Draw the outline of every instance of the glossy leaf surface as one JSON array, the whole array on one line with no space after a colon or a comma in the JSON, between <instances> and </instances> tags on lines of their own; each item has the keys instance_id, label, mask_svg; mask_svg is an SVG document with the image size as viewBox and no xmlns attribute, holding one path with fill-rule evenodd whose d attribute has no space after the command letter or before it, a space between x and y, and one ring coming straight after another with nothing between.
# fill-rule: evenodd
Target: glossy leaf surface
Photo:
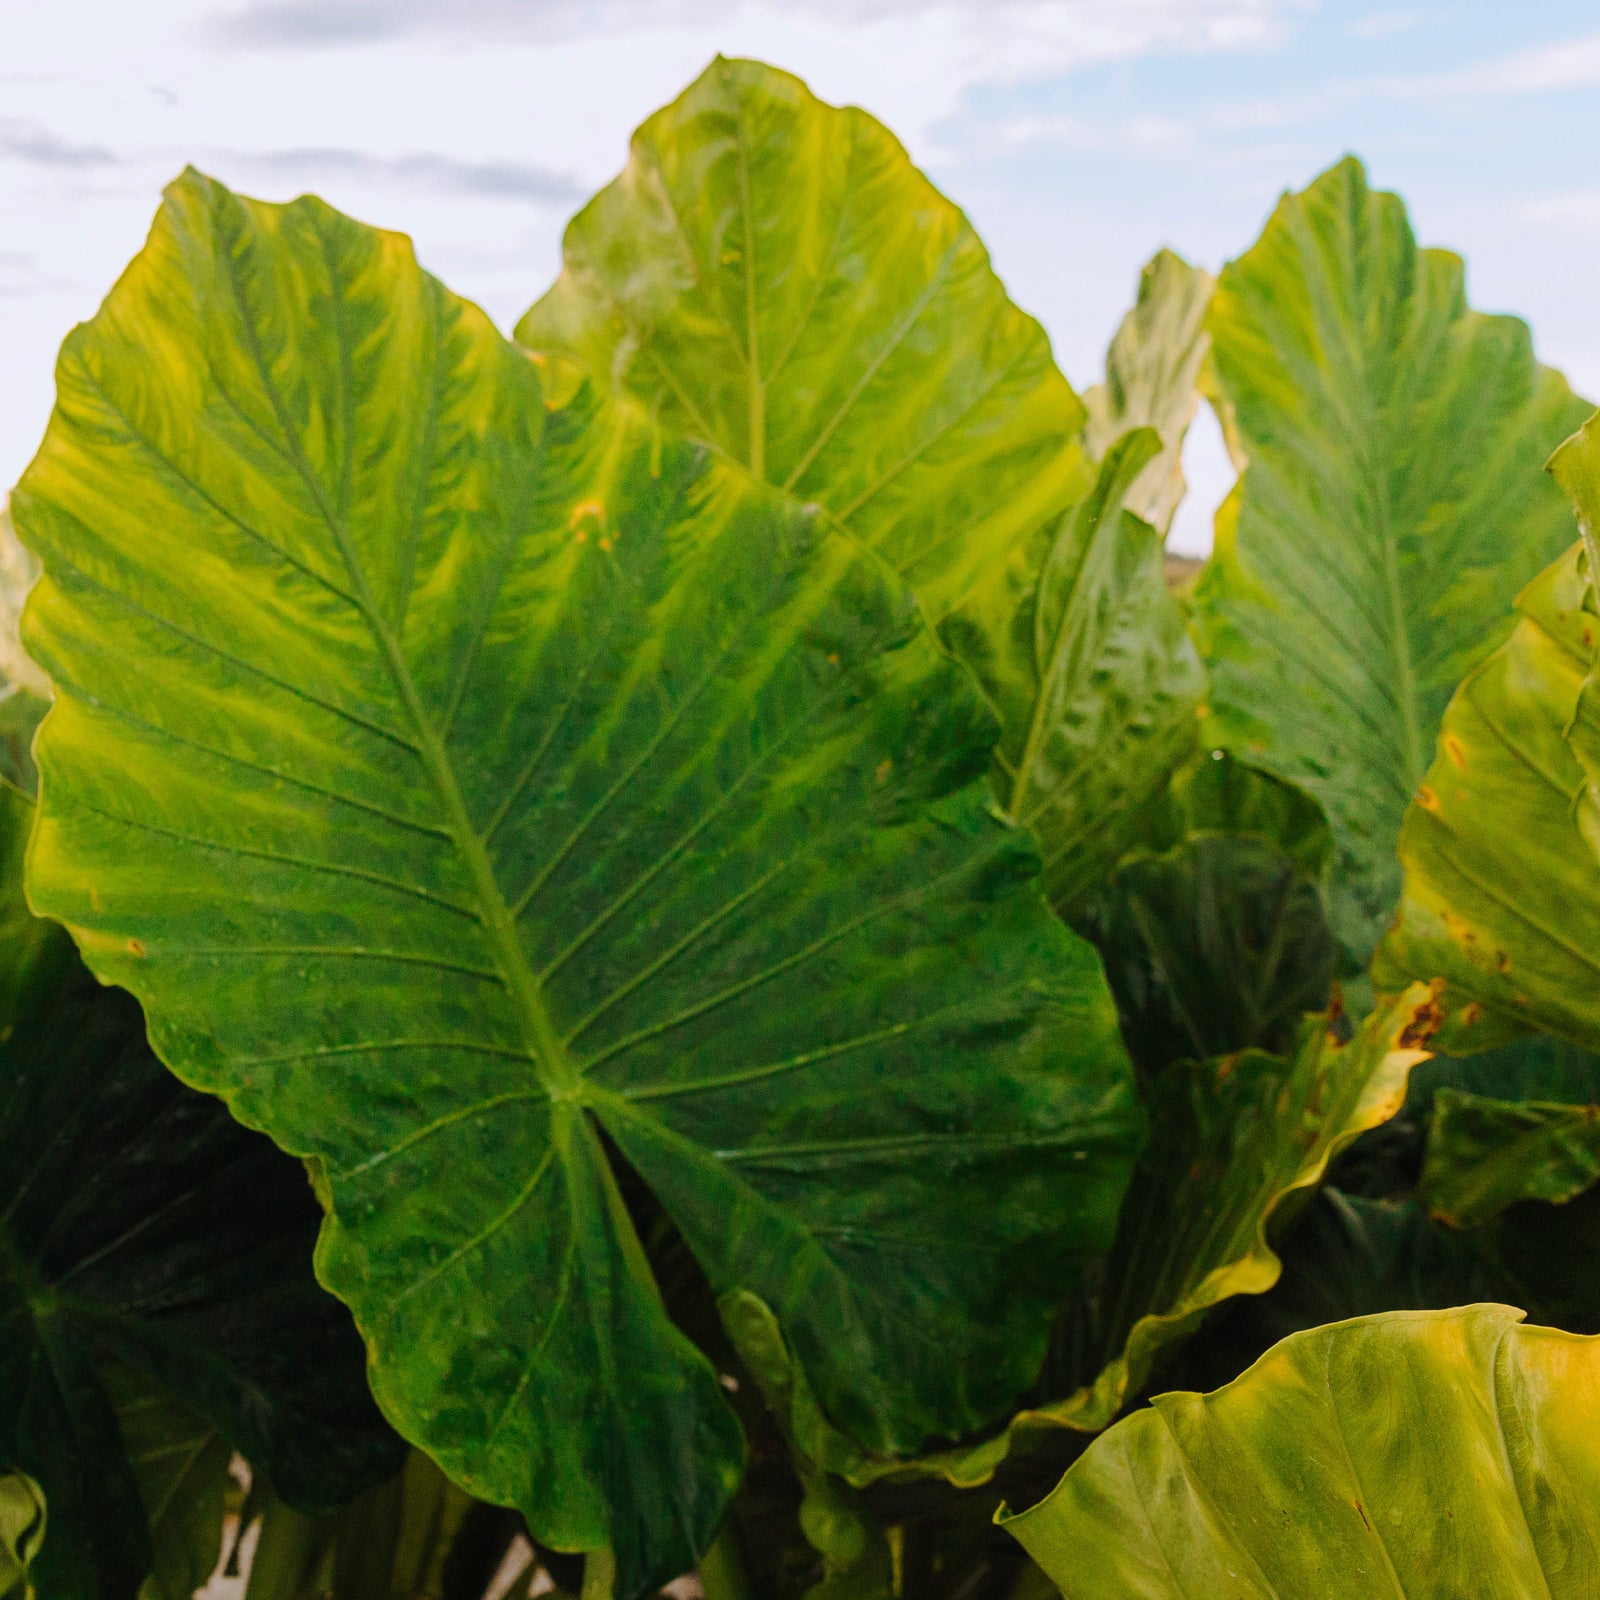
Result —
<instances>
[{"instance_id":1,"label":"glossy leaf surface","mask_svg":"<svg viewBox=\"0 0 1600 1600\"><path fill-rule=\"evenodd\" d=\"M1517 627L1508 642L1462 683L1444 718L1437 756L1406 818L1399 845L1406 880L1399 915L1374 964L1374 982L1391 987L1412 977L1445 979L1444 999L1469 1049L1474 1032L1504 1032L1505 1024L1548 1031L1591 1050L1600 1048L1600 869L1577 821L1586 777L1565 736L1589 671L1598 621L1588 609L1580 545L1574 546L1519 596Z\"/></svg>"},{"instance_id":2,"label":"glossy leaf surface","mask_svg":"<svg viewBox=\"0 0 1600 1600\"><path fill-rule=\"evenodd\" d=\"M1181 605L1164 586L1161 541L1152 528L1121 508L1161 449L1151 429L1137 429L1110 447L1092 488L1064 519L1043 560L1013 561L944 630L954 649L974 670L1001 713L1002 733L996 756L996 786L1006 820L1036 833L1044 860L1046 889L1057 908L1067 915L1106 877L1137 834L1145 807L1195 749L1197 709L1204 681Z\"/></svg>"},{"instance_id":3,"label":"glossy leaf surface","mask_svg":"<svg viewBox=\"0 0 1600 1600\"><path fill-rule=\"evenodd\" d=\"M864 111L823 104L798 79L757 62L718 60L678 100L647 120L633 136L628 167L568 225L559 281L519 322L515 336L528 348L572 358L594 381L630 396L667 428L708 444L758 477L819 505L911 582L932 617L943 617L1019 543L1052 521L1084 489L1083 406L1054 365L1043 329L1008 300L969 221L915 169L897 139Z\"/></svg>"},{"instance_id":4,"label":"glossy leaf surface","mask_svg":"<svg viewBox=\"0 0 1600 1600\"><path fill-rule=\"evenodd\" d=\"M1164 248L1142 269L1135 307L1124 317L1107 355L1105 382L1087 390L1083 398L1088 415L1085 436L1090 453L1099 461L1122 435L1138 427L1154 427L1161 440L1161 452L1145 466L1124 497L1124 506L1165 536L1185 491L1182 458L1184 440L1199 403L1201 372L1211 345L1205 321L1215 280Z\"/></svg>"},{"instance_id":5,"label":"glossy leaf surface","mask_svg":"<svg viewBox=\"0 0 1600 1600\"><path fill-rule=\"evenodd\" d=\"M46 1494L49 1524L33 1576L51 1600L129 1600L156 1564L162 1577L174 1570L169 1544L186 1536L168 1518L146 1422L131 1407L134 1395L149 1397L169 1422L176 1407L191 1415L179 1432L203 1454L213 1430L242 1451L281 1494L310 1509L334 1505L392 1467L398 1446L366 1393L361 1345L345 1310L315 1284L309 1265L321 1214L302 1170L259 1136L239 1127L219 1103L179 1085L149 1052L139 1008L126 993L96 985L60 928L31 918L22 900L22 854L33 809L8 789L0 792L0 1141L7 1153L0 1185L0 1460L31 1475Z\"/></svg>"},{"instance_id":6,"label":"glossy leaf surface","mask_svg":"<svg viewBox=\"0 0 1600 1600\"><path fill-rule=\"evenodd\" d=\"M1505 1306L1483 1305L1436 1312L1401 1312L1318 1328L1282 1341L1236 1382L1210 1395L1168 1393L1097 1440L1046 1501L1005 1524L1073 1600L1270 1600L1287 1595L1359 1600L1392 1595L1422 1600L1489 1594L1509 1600L1585 1600L1600 1580L1600 1343L1553 1329L1519 1326L1522 1313Z\"/></svg>"},{"instance_id":7,"label":"glossy leaf surface","mask_svg":"<svg viewBox=\"0 0 1600 1600\"><path fill-rule=\"evenodd\" d=\"M310 201L260 206L191 173L173 186L146 250L64 353L57 415L14 501L19 525L45 562L26 632L59 692L38 744L45 807L29 866L35 903L69 923L97 971L140 994L164 1058L314 1166L328 1211L317 1268L358 1315L377 1397L402 1430L480 1498L518 1504L549 1546L614 1551L624 1595L685 1570L705 1547L741 1472L742 1442L711 1365L664 1313L618 1185L607 1139L668 1210L718 1293L746 1287L770 1303L831 1416L876 1448L902 1450L991 1421L1038 1366L1050 1309L1077 1260L1107 1240L1140 1125L1098 961L1044 906L1031 845L989 815L990 713L879 563L797 504L583 394L561 409L542 405L537 365L417 267L408 245Z\"/></svg>"},{"instance_id":8,"label":"glossy leaf surface","mask_svg":"<svg viewBox=\"0 0 1600 1600\"><path fill-rule=\"evenodd\" d=\"M1215 555L1197 589L1199 634L1212 678L1210 738L1318 797L1337 839L1335 926L1354 963L1364 965L1400 894L1394 847L1407 804L1426 776L1442 714L1457 683L1511 631L1507 601L1571 540L1567 508L1540 466L1587 412L1558 374L1535 363L1525 325L1468 309L1458 257L1417 247L1399 197L1369 189L1361 165L1349 158L1279 204L1257 245L1222 272L1209 320L1222 399L1248 463L1236 494L1219 514Z\"/></svg>"}]
</instances>

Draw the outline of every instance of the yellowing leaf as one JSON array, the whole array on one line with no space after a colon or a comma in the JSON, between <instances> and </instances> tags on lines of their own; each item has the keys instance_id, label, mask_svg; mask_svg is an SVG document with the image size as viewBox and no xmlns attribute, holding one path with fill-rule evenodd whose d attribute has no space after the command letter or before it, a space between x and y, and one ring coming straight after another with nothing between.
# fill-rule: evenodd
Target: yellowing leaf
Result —
<instances>
[{"instance_id":1,"label":"yellowing leaf","mask_svg":"<svg viewBox=\"0 0 1600 1600\"><path fill-rule=\"evenodd\" d=\"M1211 1394L1166 1394L1095 1441L1044 1503L1002 1521L1071 1600L1375 1600L1455 1600L1468 1595L1510 1600L1590 1600L1600 1578L1600 1340L1519 1324L1523 1313L1501 1305L1440 1311L1396 1312L1310 1330L1282 1340L1237 1381Z\"/></svg>"}]
</instances>

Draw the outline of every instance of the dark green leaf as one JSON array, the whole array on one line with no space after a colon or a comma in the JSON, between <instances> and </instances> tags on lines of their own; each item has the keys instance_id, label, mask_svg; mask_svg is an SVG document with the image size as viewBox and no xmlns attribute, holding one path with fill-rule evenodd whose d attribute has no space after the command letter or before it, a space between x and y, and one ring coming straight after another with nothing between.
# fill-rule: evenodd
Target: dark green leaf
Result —
<instances>
[{"instance_id":1,"label":"dark green leaf","mask_svg":"<svg viewBox=\"0 0 1600 1600\"><path fill-rule=\"evenodd\" d=\"M466 1489L523 1508L537 1537L558 1549L614 1549L625 1595L688 1568L705 1547L739 1478L744 1448L712 1367L662 1309L606 1143L653 1189L719 1293L746 1287L771 1305L830 1417L874 1447L897 1452L992 1421L1037 1369L1052 1308L1084 1255L1108 1239L1141 1124L1098 960L1044 906L1030 842L989 815L990 713L879 562L796 503L586 395L547 409L535 364L417 267L408 246L310 201L260 206L190 173L172 188L145 251L63 353L58 411L14 502L19 527L45 562L26 630L59 695L38 739L44 811L29 867L36 903L69 923L95 970L139 993L165 1059L315 1166L327 1209L318 1271L356 1311L384 1409Z\"/></svg>"},{"instance_id":2,"label":"dark green leaf","mask_svg":"<svg viewBox=\"0 0 1600 1600\"><path fill-rule=\"evenodd\" d=\"M225 1508L230 1493L232 1446L215 1428L188 1410L141 1373L116 1361L102 1362L98 1373L114 1406L120 1440L138 1487L150 1534L152 1563L150 1575L140 1589L140 1600L187 1600L211 1578L221 1555Z\"/></svg>"},{"instance_id":3,"label":"dark green leaf","mask_svg":"<svg viewBox=\"0 0 1600 1600\"><path fill-rule=\"evenodd\" d=\"M1245 1049L1290 1050L1303 1015L1327 1006L1336 953L1318 885L1287 853L1253 836L1205 833L1161 854L1137 854L1124 861L1110 886L1078 924L1101 950L1133 1060L1147 1077L1181 1058L1199 1059Z\"/></svg>"},{"instance_id":4,"label":"dark green leaf","mask_svg":"<svg viewBox=\"0 0 1600 1600\"><path fill-rule=\"evenodd\" d=\"M1196 747L1196 710L1204 685L1181 606L1165 589L1159 537L1121 507L1161 446L1153 429L1138 429L1110 448L1092 489L1064 519L1043 561L1012 562L945 626L946 638L978 676L1002 715L995 781L1003 814L1014 826L1030 828L1040 840L1047 893L1065 915L1102 882L1139 832L1144 808Z\"/></svg>"},{"instance_id":5,"label":"dark green leaf","mask_svg":"<svg viewBox=\"0 0 1600 1600\"><path fill-rule=\"evenodd\" d=\"M1218 518L1215 555L1197 590L1199 634L1212 679L1210 738L1318 797L1338 842L1334 924L1355 965L1363 967L1400 894L1394 846L1407 804L1424 779L1451 690L1510 633L1507 600L1572 538L1562 499L1539 469L1546 455L1588 412L1558 374L1535 363L1525 325L1468 309L1458 257L1417 247L1399 197L1369 190L1361 164L1347 158L1301 193L1283 197L1256 246L1222 272L1209 319L1221 396L1248 464L1238 489Z\"/></svg>"},{"instance_id":6,"label":"dark green leaf","mask_svg":"<svg viewBox=\"0 0 1600 1600\"><path fill-rule=\"evenodd\" d=\"M1145 1383L1160 1356L1194 1332L1211 1308L1234 1296L1260 1294L1275 1283L1282 1268L1268 1229L1319 1182L1329 1163L1359 1135L1393 1116L1403 1102L1408 1072L1426 1056L1434 1010L1428 991L1417 985L1395 1004L1374 1014L1351 1042L1341 1043L1321 1016L1304 1018L1295 1050L1284 1058L1253 1049L1204 1061L1179 1061L1154 1077L1148 1089L1153 1136L1130 1184L1113 1246L1069 1317L1065 1362L1085 1387L1057 1411L1075 1427L1103 1428Z\"/></svg>"},{"instance_id":7,"label":"dark green leaf","mask_svg":"<svg viewBox=\"0 0 1600 1600\"><path fill-rule=\"evenodd\" d=\"M1573 1198L1600 1177L1600 1105L1498 1100L1444 1088L1438 1092L1419 1190L1431 1214L1458 1227L1477 1227L1519 1201L1538 1200L1560 1204Z\"/></svg>"},{"instance_id":8,"label":"dark green leaf","mask_svg":"<svg viewBox=\"0 0 1600 1600\"><path fill-rule=\"evenodd\" d=\"M129 1380L146 1392L153 1385L244 1453L283 1496L312 1508L335 1504L390 1468L398 1447L366 1394L361 1346L346 1312L317 1286L309 1266L321 1214L302 1170L231 1119L222 1105L175 1082L149 1051L138 1006L126 993L96 984L60 928L31 919L22 899L22 857L33 809L13 791L0 789L0 1141L8 1155L0 1182L0 1461L37 1479L49 1504L49 1529L35 1574L48 1600L130 1600L165 1549L166 1516L146 1517L153 1482L142 1466L144 1436L126 1414ZM138 1374L107 1388L107 1356Z\"/></svg>"}]
</instances>

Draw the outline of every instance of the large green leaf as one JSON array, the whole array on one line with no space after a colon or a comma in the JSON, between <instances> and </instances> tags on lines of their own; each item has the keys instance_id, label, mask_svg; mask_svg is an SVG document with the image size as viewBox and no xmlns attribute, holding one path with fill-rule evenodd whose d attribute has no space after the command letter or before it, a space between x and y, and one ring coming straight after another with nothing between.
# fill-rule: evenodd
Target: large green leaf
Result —
<instances>
[{"instance_id":1,"label":"large green leaf","mask_svg":"<svg viewBox=\"0 0 1600 1600\"><path fill-rule=\"evenodd\" d=\"M738 1481L743 1445L712 1366L664 1313L615 1176L618 1156L655 1191L719 1293L745 1287L772 1304L831 1417L867 1444L895 1452L993 1420L1038 1367L1050 1314L1082 1257L1108 1240L1141 1122L1096 956L1048 913L1029 841L989 815L990 712L879 562L795 502L585 394L547 409L535 364L417 267L405 240L359 226L314 200L260 206L190 173L172 188L145 251L64 351L52 428L14 498L18 525L46 567L24 630L59 694L38 740L44 811L29 863L35 904L71 925L94 969L145 1001L155 1046L177 1071L314 1165L327 1209L318 1272L357 1312L378 1398L398 1426L479 1497L520 1505L546 1545L614 1552L627 1593L692 1565Z\"/></svg>"},{"instance_id":2,"label":"large green leaf","mask_svg":"<svg viewBox=\"0 0 1600 1600\"><path fill-rule=\"evenodd\" d=\"M1211 343L1204 324L1215 282L1208 273L1191 266L1172 251L1163 249L1142 269L1135 307L1126 315L1108 350L1105 381L1085 392L1087 447L1098 461L1122 435L1137 427L1154 427L1161 440L1161 452L1148 463L1124 497L1124 506L1165 535L1186 488L1182 467L1183 442L1199 403L1201 375Z\"/></svg>"},{"instance_id":3,"label":"large green leaf","mask_svg":"<svg viewBox=\"0 0 1600 1600\"><path fill-rule=\"evenodd\" d=\"M1430 990L1418 984L1370 1017L1352 1041L1342 1044L1326 1030L1327 1018L1306 1018L1297 1052L1287 1060L1252 1051L1202 1063L1179 1062L1151 1086L1152 1138L1126 1194L1115 1241L1070 1308L1044 1381L1066 1397L1021 1411L1001 1434L971 1446L897 1462L861 1450L828 1427L806 1386L788 1374L780 1386L790 1428L805 1458L854 1485L940 1476L961 1487L981 1484L1028 1436L1063 1429L1090 1432L1105 1428L1149 1379L1159 1359L1195 1330L1210 1310L1232 1296L1259 1294L1273 1286L1282 1267L1268 1234L1279 1212L1317 1185L1328 1164L1360 1134L1393 1115L1404 1099L1408 1072L1423 1059L1439 1012ZM747 1303L730 1309L745 1331L740 1345L758 1371L773 1341L760 1333L760 1320Z\"/></svg>"},{"instance_id":4,"label":"large green leaf","mask_svg":"<svg viewBox=\"0 0 1600 1600\"><path fill-rule=\"evenodd\" d=\"M941 618L1018 544L1050 522L1085 488L1084 408L1053 363L1044 330L1008 300L969 221L916 170L896 138L864 111L820 103L798 79L756 62L718 60L678 99L635 132L626 169L568 225L560 279L516 326L524 346L573 359L596 381L631 396L670 429L708 444L758 477L816 503L912 582L930 615Z\"/></svg>"},{"instance_id":5,"label":"large green leaf","mask_svg":"<svg viewBox=\"0 0 1600 1600\"><path fill-rule=\"evenodd\" d=\"M1222 272L1209 318L1221 395L1248 463L1236 495L1218 516L1216 552L1197 589L1199 637L1211 674L1211 736L1253 763L1309 790L1324 806L1339 849L1334 923L1354 962L1364 965L1400 894L1394 849L1406 805L1423 781L1450 692L1511 631L1506 601L1572 538L1561 496L1539 468L1547 454L1587 413L1558 374L1535 363L1524 324L1468 310L1459 258L1416 246L1399 197L1369 190L1361 164L1347 158L1299 194L1283 197L1256 246Z\"/></svg>"},{"instance_id":6,"label":"large green leaf","mask_svg":"<svg viewBox=\"0 0 1600 1600\"><path fill-rule=\"evenodd\" d=\"M96 985L60 928L31 918L22 899L22 857L33 809L11 790L0 789L0 1140L7 1157L0 1175L0 1467L23 1470L43 1487L49 1528L33 1574L49 1600L130 1600L156 1562L163 1579L174 1570L170 1544L187 1536L166 1514L146 1426L132 1400L159 1388L162 1416L178 1405L193 1416L186 1438L223 1459L237 1446L280 1494L311 1510L332 1506L392 1468L399 1445L370 1404L360 1343L343 1308L316 1286L309 1265L321 1214L303 1172L260 1137L239 1127L220 1104L179 1085L149 1052L139 1008L126 993ZM213 1431L229 1440L227 1448L200 1443Z\"/></svg>"},{"instance_id":7,"label":"large green leaf","mask_svg":"<svg viewBox=\"0 0 1600 1600\"><path fill-rule=\"evenodd\" d=\"M1591 660L1596 618L1587 610L1581 545L1575 545L1522 593L1517 602L1519 619L1509 640L1463 682L1444 717L1438 755L1406 816L1399 847L1406 877L1399 915L1374 964L1374 982L1392 987L1412 977L1445 979L1444 997L1463 1048L1478 1034L1504 1033L1505 1024L1543 1030L1600 1050L1600 870L1577 821L1586 778L1564 735L1575 713Z\"/></svg>"},{"instance_id":8,"label":"large green leaf","mask_svg":"<svg viewBox=\"0 0 1600 1600\"><path fill-rule=\"evenodd\" d=\"M1069 914L1102 882L1140 831L1143 809L1196 748L1196 711L1204 681L1181 604L1166 590L1159 535L1122 507L1150 465L1160 460L1161 441L1153 430L1143 427L1121 438L1107 453L1093 487L1063 520L1042 560L1026 551L1002 568L946 626L946 637L976 673L1001 713L1002 731L996 754L996 785L1003 814L1014 826L1030 828L1040 840L1047 892L1058 909Z\"/></svg>"},{"instance_id":9,"label":"large green leaf","mask_svg":"<svg viewBox=\"0 0 1600 1600\"><path fill-rule=\"evenodd\" d=\"M1168 254L1147 269L1139 302L1113 347L1095 417L1094 454L1107 456L1097 482L1080 434L1086 413L1052 363L1044 333L1008 301L970 224L915 170L894 138L862 111L824 106L795 79L757 63L717 61L684 95L637 131L628 167L568 227L562 277L517 327L527 347L567 358L687 436L705 441L755 474L817 503L906 577L1002 709L1001 786L1006 815L1038 832L1052 900L1069 906L1127 847L1127 818L1190 752L1202 680L1181 609L1162 583L1160 537L1120 511L1124 502L1168 519L1183 481L1175 463L1194 404L1207 278ZM1143 423L1161 431L1123 440Z\"/></svg>"},{"instance_id":10,"label":"large green leaf","mask_svg":"<svg viewBox=\"0 0 1600 1600\"><path fill-rule=\"evenodd\" d=\"M1283 1595L1365 1600L1381 1595L1437 1600L1479 1595L1534 1600L1589 1600L1600 1580L1600 1342L1545 1328L1520 1326L1521 1311L1481 1304L1457 1310L1391 1313L1296 1334L1278 1345L1236 1382L1210 1395L1168 1393L1097 1440L1046 1501L1004 1523L1073 1600L1274 1600Z\"/></svg>"}]
</instances>

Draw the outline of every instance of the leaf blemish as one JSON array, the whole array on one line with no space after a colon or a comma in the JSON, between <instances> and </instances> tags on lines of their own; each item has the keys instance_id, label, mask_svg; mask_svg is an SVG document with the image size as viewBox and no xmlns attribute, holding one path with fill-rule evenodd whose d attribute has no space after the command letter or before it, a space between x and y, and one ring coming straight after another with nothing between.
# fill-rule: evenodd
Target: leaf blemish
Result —
<instances>
[{"instance_id":1,"label":"leaf blemish","mask_svg":"<svg viewBox=\"0 0 1600 1600\"><path fill-rule=\"evenodd\" d=\"M1425 1049L1444 1023L1444 1012L1436 993L1418 1006L1396 1040L1397 1047L1401 1049Z\"/></svg>"}]
</instances>

